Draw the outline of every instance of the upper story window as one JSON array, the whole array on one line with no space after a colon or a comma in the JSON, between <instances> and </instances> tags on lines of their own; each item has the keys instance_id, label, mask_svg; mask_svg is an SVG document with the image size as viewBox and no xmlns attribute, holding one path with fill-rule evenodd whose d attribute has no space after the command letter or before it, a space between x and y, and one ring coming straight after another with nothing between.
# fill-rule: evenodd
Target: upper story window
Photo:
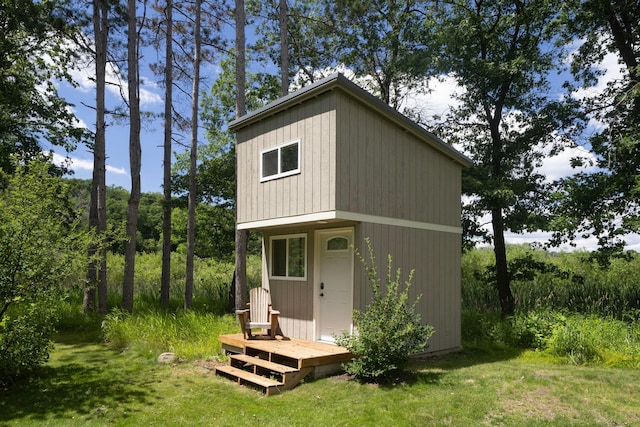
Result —
<instances>
[{"instance_id":1,"label":"upper story window","mask_svg":"<svg viewBox=\"0 0 640 427\"><path fill-rule=\"evenodd\" d=\"M300 140L298 139L278 146L261 151L260 165L261 167L260 181L262 182L295 174L300 173Z\"/></svg>"}]
</instances>

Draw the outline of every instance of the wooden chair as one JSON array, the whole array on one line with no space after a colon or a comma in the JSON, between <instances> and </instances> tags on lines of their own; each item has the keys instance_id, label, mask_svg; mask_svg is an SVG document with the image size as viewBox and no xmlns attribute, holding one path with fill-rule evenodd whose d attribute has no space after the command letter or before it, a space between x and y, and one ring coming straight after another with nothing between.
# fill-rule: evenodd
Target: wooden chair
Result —
<instances>
[{"instance_id":1,"label":"wooden chair","mask_svg":"<svg viewBox=\"0 0 640 427\"><path fill-rule=\"evenodd\" d=\"M251 330L253 328L267 329L267 334L274 340L280 311L272 310L271 305L269 291L264 288L254 288L250 290L249 297L250 301L247 305L249 309L239 310L235 310L245 339L249 339L253 338Z\"/></svg>"}]
</instances>

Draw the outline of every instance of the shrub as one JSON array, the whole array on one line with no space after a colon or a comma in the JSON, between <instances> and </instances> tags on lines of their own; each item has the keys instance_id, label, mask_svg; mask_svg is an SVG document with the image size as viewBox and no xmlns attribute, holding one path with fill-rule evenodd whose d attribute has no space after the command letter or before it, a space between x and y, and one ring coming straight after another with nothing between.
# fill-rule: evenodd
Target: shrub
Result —
<instances>
[{"instance_id":1,"label":"shrub","mask_svg":"<svg viewBox=\"0 0 640 427\"><path fill-rule=\"evenodd\" d=\"M548 341L548 347L550 352L558 356L567 356L571 362L578 365L602 360L593 336L587 326L589 322L584 322L584 319L576 319L577 316L563 323L560 323L555 326L553 334Z\"/></svg>"},{"instance_id":2,"label":"shrub","mask_svg":"<svg viewBox=\"0 0 640 427\"><path fill-rule=\"evenodd\" d=\"M410 355L426 349L428 340L434 332L433 327L421 324L420 315L414 310L419 298L410 305L408 304L409 290L413 276L413 270L405 284L404 289L400 290L401 272L399 268L393 278L392 273L392 257L388 255L388 268L386 292L382 289L375 265L375 260L370 242L366 240L369 253L370 265L358 254L365 268L372 291L372 301L364 311L354 310L353 317L358 333L351 335L344 331L335 341L358 357L345 366L346 371L362 380L374 382L388 380L406 368Z\"/></svg>"},{"instance_id":3,"label":"shrub","mask_svg":"<svg viewBox=\"0 0 640 427\"><path fill-rule=\"evenodd\" d=\"M26 373L48 357L56 307L56 302L60 301L60 285L68 280L80 266L87 266L87 249L92 237L83 229L81 218L71 205L66 186L62 179L50 176L48 163L36 160L27 167L16 164L16 173L9 178L0 172L0 179L6 180L6 185L0 192L0 366L1 382Z\"/></svg>"},{"instance_id":4,"label":"shrub","mask_svg":"<svg viewBox=\"0 0 640 427\"><path fill-rule=\"evenodd\" d=\"M9 383L14 379L28 373L47 360L53 347L51 337L54 331L54 312L44 304L28 304L18 310L12 310L10 315L4 316L0 322L0 385Z\"/></svg>"}]
</instances>

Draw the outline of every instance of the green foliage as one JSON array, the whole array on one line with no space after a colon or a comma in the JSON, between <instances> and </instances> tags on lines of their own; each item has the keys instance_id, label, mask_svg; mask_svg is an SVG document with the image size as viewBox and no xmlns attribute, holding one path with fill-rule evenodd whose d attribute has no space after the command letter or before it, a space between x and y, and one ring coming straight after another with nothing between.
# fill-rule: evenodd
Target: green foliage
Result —
<instances>
[{"instance_id":1,"label":"green foliage","mask_svg":"<svg viewBox=\"0 0 640 427\"><path fill-rule=\"evenodd\" d=\"M14 167L11 157L16 156L26 163L43 153L42 145L46 141L49 146L54 145L73 150L77 144L89 138L88 132L76 120L68 103L60 96L54 83L55 79L72 81L67 71L75 58L70 46L78 46L72 40L76 30L69 22L78 23L82 18L82 13L69 11L69 2L64 0L35 1L31 0L0 0L0 87L0 168L9 173ZM66 13L73 14L73 19L67 18Z\"/></svg>"},{"instance_id":2,"label":"green foliage","mask_svg":"<svg viewBox=\"0 0 640 427\"><path fill-rule=\"evenodd\" d=\"M640 163L640 68L637 61L640 56L640 45L636 42L640 36L640 10L637 3L617 0L592 0L570 3L574 8L566 15L565 36L569 41L579 40L583 41L571 57L571 72L584 87L595 87L603 82L599 80L604 68L603 60L607 54L615 53L619 59L618 67L621 71L615 82L600 87L581 99L584 109L599 126L589 135L586 145L590 147L591 159L576 159L579 165L592 161L596 167L590 172L581 172L560 181L556 206L550 206L558 215L556 240L561 241L585 234L597 237L599 246L609 252L619 252L624 245L624 234L640 231L640 200L638 191Z\"/></svg>"},{"instance_id":3,"label":"green foliage","mask_svg":"<svg viewBox=\"0 0 640 427\"><path fill-rule=\"evenodd\" d=\"M7 183L0 196L0 382L25 373L45 360L49 351L53 320L57 303L61 298L61 285L78 270L85 267L87 262L86 254L91 238L83 229L78 216L71 206L64 180L49 175L50 165L44 161L34 161L27 167L14 164L15 173L12 177L3 176Z\"/></svg>"},{"instance_id":4,"label":"green foliage","mask_svg":"<svg viewBox=\"0 0 640 427\"><path fill-rule=\"evenodd\" d=\"M582 364L599 361L600 357L597 347L595 338L594 331L589 328L593 322L584 322L584 319L579 317L573 317L571 321L562 322L556 325L553 333L548 342L550 352L555 355L568 357L571 362L575 364ZM599 322L595 318L594 322Z\"/></svg>"},{"instance_id":5,"label":"green foliage","mask_svg":"<svg viewBox=\"0 0 640 427\"><path fill-rule=\"evenodd\" d=\"M524 246L509 246L507 255L511 274L512 288L518 312L525 313L532 311L561 310L586 314L590 313L621 318L630 312L640 309L640 255L629 251L626 256L611 259L608 266L601 265L591 254L583 252L561 253L552 253L542 250L533 250ZM462 259L462 304L465 309L483 313L497 313L499 304L494 284L493 268L494 258L491 249L482 248L466 252Z\"/></svg>"},{"instance_id":6,"label":"green foliage","mask_svg":"<svg viewBox=\"0 0 640 427\"><path fill-rule=\"evenodd\" d=\"M178 312L174 314L152 310L148 311L131 315L118 311L114 311L106 316L102 324L104 339L108 346L114 350L130 352L152 360L164 352L172 352L181 358L186 360L211 359L220 355L222 351L221 345L218 339L219 335L240 332L234 315L217 316L210 313L200 313L193 311L185 312Z\"/></svg>"},{"instance_id":7,"label":"green foliage","mask_svg":"<svg viewBox=\"0 0 640 427\"><path fill-rule=\"evenodd\" d=\"M542 354L551 356L572 364L604 365L617 367L636 368L640 367L640 323L635 317L622 320L600 315L586 315L556 311L540 311L530 312L503 319L496 315L483 314L464 310L462 317L462 337L464 345L511 348L521 350L533 350Z\"/></svg>"},{"instance_id":8,"label":"green foliage","mask_svg":"<svg viewBox=\"0 0 640 427\"><path fill-rule=\"evenodd\" d=\"M56 302L53 298L40 298L37 303L23 304L9 311L0 321L0 386L10 382L17 377L27 374L47 360L50 352L53 348L52 338L56 318L54 309Z\"/></svg>"},{"instance_id":9,"label":"green foliage","mask_svg":"<svg viewBox=\"0 0 640 427\"><path fill-rule=\"evenodd\" d=\"M381 280L378 276L373 252L370 242L366 240L368 247L370 264L358 254L365 268L372 291L372 299L364 311L354 310L353 317L358 333L352 335L346 332L336 338L336 343L350 350L358 357L344 367L347 372L365 381L387 381L407 367L410 356L427 348L427 342L434 331L433 327L421 324L420 317L415 308L419 298L411 304L408 303L409 291L413 276L413 270L401 291L401 272L398 268L394 278L392 268L392 257L388 255L388 267L386 289L382 289Z\"/></svg>"},{"instance_id":10,"label":"green foliage","mask_svg":"<svg viewBox=\"0 0 640 427\"><path fill-rule=\"evenodd\" d=\"M196 257L194 261L194 283L193 310L219 314L229 312L228 301L234 266L233 261L222 261L211 258L202 258ZM146 311L158 305L162 267L162 254L158 252L138 254L136 258L134 307L134 311ZM109 307L120 307L122 286L124 270L124 255L115 253L109 253L107 259L107 290ZM181 310L183 306L184 288L186 273L186 257L185 253L173 252L172 257L172 268L170 280L170 311ZM247 279L249 288L261 285L261 257L250 254L247 258ZM71 278L66 281L65 288L78 294L78 281L83 280L84 268L78 268L75 279Z\"/></svg>"}]
</instances>

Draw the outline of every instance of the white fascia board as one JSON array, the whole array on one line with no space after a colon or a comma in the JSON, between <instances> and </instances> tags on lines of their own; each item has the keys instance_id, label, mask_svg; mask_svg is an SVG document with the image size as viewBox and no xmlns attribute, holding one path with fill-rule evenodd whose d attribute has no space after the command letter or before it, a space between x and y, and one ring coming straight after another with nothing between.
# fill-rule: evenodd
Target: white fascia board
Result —
<instances>
[{"instance_id":1,"label":"white fascia board","mask_svg":"<svg viewBox=\"0 0 640 427\"><path fill-rule=\"evenodd\" d=\"M238 223L237 227L242 230L257 229L284 226L325 221L332 221L341 220L372 223L393 226L434 231L457 234L462 234L462 227L430 223L365 214L342 211L328 211L317 213L261 220L242 223Z\"/></svg>"}]
</instances>

